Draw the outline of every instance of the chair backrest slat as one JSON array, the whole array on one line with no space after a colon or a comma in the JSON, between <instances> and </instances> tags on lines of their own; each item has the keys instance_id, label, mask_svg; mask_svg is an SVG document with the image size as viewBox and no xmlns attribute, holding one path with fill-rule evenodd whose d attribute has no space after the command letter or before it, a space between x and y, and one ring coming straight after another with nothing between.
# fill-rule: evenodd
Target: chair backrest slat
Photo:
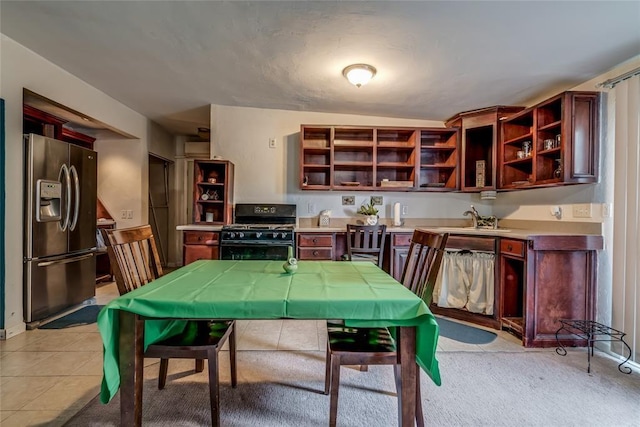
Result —
<instances>
[{"instance_id":1,"label":"chair backrest slat","mask_svg":"<svg viewBox=\"0 0 640 427\"><path fill-rule=\"evenodd\" d=\"M414 293L422 298L428 305L431 303L433 291L442 260L448 237L448 233L441 234L420 230L415 230L413 234L409 251L403 272L401 282Z\"/></svg>"},{"instance_id":2,"label":"chair backrest slat","mask_svg":"<svg viewBox=\"0 0 640 427\"><path fill-rule=\"evenodd\" d=\"M349 259L353 260L355 255L360 255L371 256L375 255L377 258L377 265L381 268L383 262L386 234L386 225L376 225L374 226L347 224L347 251Z\"/></svg>"},{"instance_id":3,"label":"chair backrest slat","mask_svg":"<svg viewBox=\"0 0 640 427\"><path fill-rule=\"evenodd\" d=\"M119 292L121 295L146 284L160 277L163 273L151 228L149 225L116 230L101 229L107 249Z\"/></svg>"}]
</instances>

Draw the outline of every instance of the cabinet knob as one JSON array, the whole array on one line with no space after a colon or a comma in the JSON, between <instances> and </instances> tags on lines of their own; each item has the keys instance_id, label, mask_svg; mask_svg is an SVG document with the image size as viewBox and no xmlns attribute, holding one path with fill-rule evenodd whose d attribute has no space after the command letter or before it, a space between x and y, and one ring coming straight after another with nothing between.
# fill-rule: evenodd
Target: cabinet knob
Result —
<instances>
[{"instance_id":1,"label":"cabinet knob","mask_svg":"<svg viewBox=\"0 0 640 427\"><path fill-rule=\"evenodd\" d=\"M514 250L513 249L512 245L510 244L508 244L507 249L510 251Z\"/></svg>"},{"instance_id":2,"label":"cabinet knob","mask_svg":"<svg viewBox=\"0 0 640 427\"><path fill-rule=\"evenodd\" d=\"M317 239L315 238L313 238L312 241L313 243L317 243Z\"/></svg>"},{"instance_id":3,"label":"cabinet knob","mask_svg":"<svg viewBox=\"0 0 640 427\"><path fill-rule=\"evenodd\" d=\"M319 254L320 253L316 250L314 251L313 252L313 256L318 256Z\"/></svg>"},{"instance_id":4,"label":"cabinet knob","mask_svg":"<svg viewBox=\"0 0 640 427\"><path fill-rule=\"evenodd\" d=\"M201 241L202 240L202 236L198 236L198 241Z\"/></svg>"}]
</instances>

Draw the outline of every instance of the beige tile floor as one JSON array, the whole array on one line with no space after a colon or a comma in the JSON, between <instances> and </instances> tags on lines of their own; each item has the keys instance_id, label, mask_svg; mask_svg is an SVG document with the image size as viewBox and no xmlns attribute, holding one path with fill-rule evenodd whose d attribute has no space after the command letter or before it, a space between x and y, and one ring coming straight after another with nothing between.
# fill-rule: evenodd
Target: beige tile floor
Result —
<instances>
[{"instance_id":1,"label":"beige tile floor","mask_svg":"<svg viewBox=\"0 0 640 427\"><path fill-rule=\"evenodd\" d=\"M101 380L102 346L97 326L94 324L58 330L47 330L39 329L25 332L0 343L0 424L4 427L45 425L50 426L61 426L98 394ZM237 321L238 349L242 351L261 350L324 350L326 345L325 321L283 320L263 321ZM465 344L443 337L439 339L438 352L481 351L486 352L525 351L516 338L504 332L498 332L498 338L488 345L473 345ZM114 282L97 287L96 304L104 304L118 295ZM158 365L158 360L145 360L145 365Z\"/></svg>"}]
</instances>

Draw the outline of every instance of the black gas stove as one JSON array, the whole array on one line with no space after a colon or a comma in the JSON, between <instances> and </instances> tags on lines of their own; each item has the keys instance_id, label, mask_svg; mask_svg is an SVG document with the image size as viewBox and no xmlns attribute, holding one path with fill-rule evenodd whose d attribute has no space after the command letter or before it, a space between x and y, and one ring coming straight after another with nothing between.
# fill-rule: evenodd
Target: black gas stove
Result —
<instances>
[{"instance_id":1,"label":"black gas stove","mask_svg":"<svg viewBox=\"0 0 640 427\"><path fill-rule=\"evenodd\" d=\"M220 234L220 259L240 259L283 260L287 258L288 248L292 247L295 254L295 245L296 205L278 204L236 204L235 209L235 223L223 227Z\"/></svg>"}]
</instances>

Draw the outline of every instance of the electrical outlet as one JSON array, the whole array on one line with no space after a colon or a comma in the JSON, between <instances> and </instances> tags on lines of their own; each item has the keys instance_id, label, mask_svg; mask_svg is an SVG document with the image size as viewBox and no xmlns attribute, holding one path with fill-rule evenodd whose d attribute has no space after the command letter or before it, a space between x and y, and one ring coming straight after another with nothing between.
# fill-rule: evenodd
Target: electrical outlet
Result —
<instances>
[{"instance_id":1,"label":"electrical outlet","mask_svg":"<svg viewBox=\"0 0 640 427\"><path fill-rule=\"evenodd\" d=\"M408 206L406 205L402 205L402 210L401 208L402 214L403 215L407 215L408 213Z\"/></svg>"},{"instance_id":2,"label":"electrical outlet","mask_svg":"<svg viewBox=\"0 0 640 427\"><path fill-rule=\"evenodd\" d=\"M314 203L308 203L308 213L312 213L311 214L315 213L316 210L315 205Z\"/></svg>"},{"instance_id":3,"label":"electrical outlet","mask_svg":"<svg viewBox=\"0 0 640 427\"><path fill-rule=\"evenodd\" d=\"M382 205L383 203L383 196L371 196L371 203L374 205Z\"/></svg>"},{"instance_id":4,"label":"electrical outlet","mask_svg":"<svg viewBox=\"0 0 640 427\"><path fill-rule=\"evenodd\" d=\"M127 219L127 210L121 210L121 214L120 218L123 219Z\"/></svg>"},{"instance_id":5,"label":"electrical outlet","mask_svg":"<svg viewBox=\"0 0 640 427\"><path fill-rule=\"evenodd\" d=\"M343 206L350 205L355 205L355 197L353 196L342 196L342 204Z\"/></svg>"},{"instance_id":6,"label":"electrical outlet","mask_svg":"<svg viewBox=\"0 0 640 427\"><path fill-rule=\"evenodd\" d=\"M611 216L611 207L610 203L603 203L602 206L602 216L603 218L607 218Z\"/></svg>"},{"instance_id":7,"label":"electrical outlet","mask_svg":"<svg viewBox=\"0 0 640 427\"><path fill-rule=\"evenodd\" d=\"M576 218L592 218L592 215L591 204L574 204L573 207L573 217Z\"/></svg>"},{"instance_id":8,"label":"electrical outlet","mask_svg":"<svg viewBox=\"0 0 640 427\"><path fill-rule=\"evenodd\" d=\"M127 219L133 219L133 210L127 210Z\"/></svg>"},{"instance_id":9,"label":"electrical outlet","mask_svg":"<svg viewBox=\"0 0 640 427\"><path fill-rule=\"evenodd\" d=\"M276 143L276 138L269 138L269 148L276 148L277 142Z\"/></svg>"}]
</instances>

